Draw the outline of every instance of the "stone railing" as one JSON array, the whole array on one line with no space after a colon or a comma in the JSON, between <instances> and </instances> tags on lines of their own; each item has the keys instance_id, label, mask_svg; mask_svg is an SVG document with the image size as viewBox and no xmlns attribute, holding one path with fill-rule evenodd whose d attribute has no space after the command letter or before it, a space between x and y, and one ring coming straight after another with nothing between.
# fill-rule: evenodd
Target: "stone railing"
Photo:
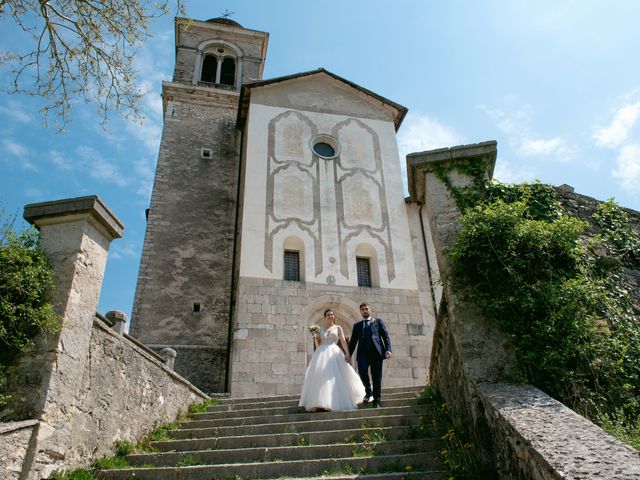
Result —
<instances>
[{"instance_id":1,"label":"stone railing","mask_svg":"<svg viewBox=\"0 0 640 480\"><path fill-rule=\"evenodd\" d=\"M53 470L66 470L88 465L93 458L112 453L115 440L138 440L160 423L172 420L191 403L201 401L208 397L172 370L175 352L167 350L158 355L125 333L126 316L121 312L113 311L104 316L95 313L110 242L122 235L123 228L119 221L96 196L25 206L25 218L40 229L40 245L46 251L52 265L56 288L55 306L62 321L61 332L52 338L40 339L36 350L8 372L10 401L3 418L10 414L13 420L27 418L27 422L0 424L0 478L30 480L48 478Z\"/></svg>"},{"instance_id":2,"label":"stone railing","mask_svg":"<svg viewBox=\"0 0 640 480\"><path fill-rule=\"evenodd\" d=\"M459 299L451 289L448 280L450 269L445 252L458 231L460 213L447 187L436 173L445 171L453 187L467 186L472 179L456 170L456 163L476 158L485 161L487 177L492 175L497 152L495 141L413 154L407 157L410 199L424 205L443 283L443 298L436 326L430 376L452 408L468 422L478 452L486 464L494 467L499 479L545 480L558 479L640 479L640 453L613 437L591 422L534 387L506 383L513 361L507 341L500 332L491 327L474 306Z\"/></svg>"}]
</instances>

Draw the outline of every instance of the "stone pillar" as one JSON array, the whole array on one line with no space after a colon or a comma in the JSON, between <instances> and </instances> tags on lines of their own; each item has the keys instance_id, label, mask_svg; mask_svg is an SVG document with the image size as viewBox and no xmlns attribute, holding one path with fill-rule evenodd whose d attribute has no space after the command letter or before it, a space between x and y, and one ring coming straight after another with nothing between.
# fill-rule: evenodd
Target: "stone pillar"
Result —
<instances>
[{"instance_id":1,"label":"stone pillar","mask_svg":"<svg viewBox=\"0 0 640 480\"><path fill-rule=\"evenodd\" d=\"M123 335L126 322L128 321L127 315L122 311L117 310L113 311L110 311L106 313L105 317L112 322L112 329L119 335Z\"/></svg>"},{"instance_id":2,"label":"stone pillar","mask_svg":"<svg viewBox=\"0 0 640 480\"><path fill-rule=\"evenodd\" d=\"M512 359L505 347L505 340L501 333L489 325L484 317L473 304L464 302L452 291L449 280L450 264L445 248L451 246L460 227L460 211L449 189L471 185L473 180L463 173L465 169L460 166L469 161L483 161L487 178L491 178L497 153L496 142L486 142L480 144L442 149L408 155L407 160L410 196L412 200L423 204L428 218L443 286L445 309L440 309L436 325L430 375L431 381L437 385L443 396L458 414L472 425L474 442L481 446L478 452L487 464L493 462L492 441L491 436L484 426L482 409L478 404L476 385L481 382L493 382L502 380L512 364ZM449 186L441 179L444 172Z\"/></svg>"},{"instance_id":3,"label":"stone pillar","mask_svg":"<svg viewBox=\"0 0 640 480\"><path fill-rule=\"evenodd\" d=\"M175 360L177 356L177 352L174 349L166 347L168 348L163 348L160 352L160 354L163 358L168 369L174 370Z\"/></svg>"},{"instance_id":4,"label":"stone pillar","mask_svg":"<svg viewBox=\"0 0 640 480\"><path fill-rule=\"evenodd\" d=\"M440 149L418 153L414 153L407 156L409 188L411 200L424 204L430 225L442 281L445 282L450 269L448 259L444 254L445 248L451 244L459 227L460 212L453 197L446 186L434 171L438 168L448 171L447 175L453 187L463 187L469 185L472 179L456 170L456 165L463 162L476 159L486 163L486 179L492 178L497 152L497 145L495 140L478 144Z\"/></svg>"},{"instance_id":5,"label":"stone pillar","mask_svg":"<svg viewBox=\"0 0 640 480\"><path fill-rule=\"evenodd\" d=\"M27 205L24 210L24 218L40 230L40 246L45 250L52 266L56 288L54 306L61 319L62 329L57 338L46 340L45 345L47 362L40 363L41 383L35 395L34 413L40 420L37 431L32 440L22 479L47 478L55 468L66 468L64 447L66 438L73 435L74 430L84 426L75 424L78 418L75 400L87 394L85 374L88 362L90 340L110 243L123 235L124 226L96 195Z\"/></svg>"}]
</instances>

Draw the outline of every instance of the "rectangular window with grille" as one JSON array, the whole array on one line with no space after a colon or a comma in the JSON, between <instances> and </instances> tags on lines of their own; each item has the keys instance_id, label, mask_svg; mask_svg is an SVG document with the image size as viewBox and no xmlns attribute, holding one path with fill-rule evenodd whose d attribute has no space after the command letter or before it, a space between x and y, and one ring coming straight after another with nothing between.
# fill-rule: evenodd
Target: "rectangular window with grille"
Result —
<instances>
[{"instance_id":1,"label":"rectangular window with grille","mask_svg":"<svg viewBox=\"0 0 640 480\"><path fill-rule=\"evenodd\" d=\"M284 255L284 280L289 281L300 281L300 258L299 251L289 250L285 250Z\"/></svg>"},{"instance_id":2,"label":"rectangular window with grille","mask_svg":"<svg viewBox=\"0 0 640 480\"><path fill-rule=\"evenodd\" d=\"M370 265L370 259L365 257L357 257L356 260L357 271L358 287L372 287Z\"/></svg>"}]
</instances>

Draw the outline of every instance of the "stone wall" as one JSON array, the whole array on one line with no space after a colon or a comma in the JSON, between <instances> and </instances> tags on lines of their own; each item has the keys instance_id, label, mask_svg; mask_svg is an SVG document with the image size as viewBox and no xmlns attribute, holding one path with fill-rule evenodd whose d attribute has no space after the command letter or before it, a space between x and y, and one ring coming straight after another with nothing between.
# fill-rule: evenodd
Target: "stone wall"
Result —
<instances>
[{"instance_id":1,"label":"stone wall","mask_svg":"<svg viewBox=\"0 0 640 480\"><path fill-rule=\"evenodd\" d=\"M0 437L0 450L7 450L6 442L15 442L15 454L8 467L14 472L20 469L20 480L38 480L49 477L53 471L87 466L95 457L112 452L114 439L135 440L147 433L159 422L172 419L192 402L204 399L206 395L175 373L151 351L124 333L125 315L115 311L113 331L96 312L110 242L123 234L123 225L98 197L91 196L29 205L25 207L24 219L40 228L40 246L46 253L51 264L56 288L54 307L61 320L60 333L39 339L33 352L23 355L16 366L7 370L10 404L2 413L4 419L13 420L29 413L33 432L22 431L3 424L0 430L12 431Z\"/></svg>"},{"instance_id":2,"label":"stone wall","mask_svg":"<svg viewBox=\"0 0 640 480\"><path fill-rule=\"evenodd\" d=\"M18 480L22 469L23 463L27 454L28 446L34 429L38 422L35 420L27 420L25 421L0 423L0 472L3 480Z\"/></svg>"},{"instance_id":3,"label":"stone wall","mask_svg":"<svg viewBox=\"0 0 640 480\"><path fill-rule=\"evenodd\" d=\"M573 188L567 185L556 187L556 195L568 214L590 223L590 226L587 230L585 236L592 237L600 231L594 221L593 216L596 211L597 206L602 202L594 198L576 193ZM640 269L623 266L621 268L622 280L629 295L635 312L636 317L640 323ZM640 211L624 208L623 209L629 217L634 229L640 233Z\"/></svg>"},{"instance_id":4,"label":"stone wall","mask_svg":"<svg viewBox=\"0 0 640 480\"><path fill-rule=\"evenodd\" d=\"M231 296L233 236L238 169L235 125L238 97L237 92L221 92L201 87L188 88L177 84L164 84L163 94L168 103L150 207L131 321L131 334L153 348L160 349L169 346L178 352L175 370L206 392L224 391L227 359L229 304ZM203 158L200 151L204 148L211 149L211 157Z\"/></svg>"},{"instance_id":5,"label":"stone wall","mask_svg":"<svg viewBox=\"0 0 640 480\"><path fill-rule=\"evenodd\" d=\"M591 422L534 387L523 385L480 383L477 387L477 394L484 411L484 419L492 435L491 439L495 452L495 462L501 478L546 480L567 479L601 479L632 480L640 478L640 453L609 434Z\"/></svg>"},{"instance_id":6,"label":"stone wall","mask_svg":"<svg viewBox=\"0 0 640 480\"><path fill-rule=\"evenodd\" d=\"M449 265L445 253L459 227L459 212L446 187L433 172L433 165L438 163L454 169L448 177L456 187L468 184L470 179L455 172L455 162L473 158L486 161L487 175L491 176L496 156L495 142L413 154L408 157L411 200L425 202L444 286L444 302L439 310L431 367L431 377L455 412L468 423L477 453L486 464L494 467L497 478L508 480L595 479L625 479L640 478L640 453L620 441L534 387L506 383L513 362L508 343L501 333L492 328L472 304L464 303L450 289L448 282ZM567 192L564 199L579 216L593 211L594 203Z\"/></svg>"},{"instance_id":7,"label":"stone wall","mask_svg":"<svg viewBox=\"0 0 640 480\"><path fill-rule=\"evenodd\" d=\"M23 470L23 479L47 478L53 470L72 469L89 465L91 459L113 454L115 440L137 441L159 424L172 420L192 403L205 399L206 395L166 366L152 354L111 329L108 325L96 318L91 331L87 365L78 365L74 373L82 381L78 390L62 390L48 401L38 420L34 420L23 428L2 435L12 424L0 429L0 450L8 449L13 452L2 467L9 472ZM55 377L59 372L54 371L50 374Z\"/></svg>"},{"instance_id":8,"label":"stone wall","mask_svg":"<svg viewBox=\"0 0 640 480\"><path fill-rule=\"evenodd\" d=\"M232 372L231 395L235 397L300 393L306 367L313 352L313 342L307 327L320 320L326 307L334 309L338 324L342 326L346 336L350 336L352 325L360 319L358 307L362 301L370 302L374 316L382 318L388 327L394 356L385 362L383 374L383 386L403 386L424 385L427 380L428 359L430 354L428 336L433 316L424 315L417 290L358 288L240 277L232 357Z\"/></svg>"}]
</instances>

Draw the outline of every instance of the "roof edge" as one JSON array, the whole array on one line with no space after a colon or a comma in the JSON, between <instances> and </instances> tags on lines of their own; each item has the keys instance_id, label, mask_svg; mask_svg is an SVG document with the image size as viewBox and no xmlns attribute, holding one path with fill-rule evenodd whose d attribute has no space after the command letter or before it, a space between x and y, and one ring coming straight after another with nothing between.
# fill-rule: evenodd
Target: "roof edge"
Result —
<instances>
[{"instance_id":1,"label":"roof edge","mask_svg":"<svg viewBox=\"0 0 640 480\"><path fill-rule=\"evenodd\" d=\"M326 69L321 67L321 68L273 78L244 84L242 85L240 95L240 108L238 109L237 124L238 128L242 128L246 116L251 89L270 85L296 79L323 73L343 83L356 90L380 101L396 110L397 114L394 119L395 131L399 129L409 109L401 105L357 84Z\"/></svg>"}]
</instances>

